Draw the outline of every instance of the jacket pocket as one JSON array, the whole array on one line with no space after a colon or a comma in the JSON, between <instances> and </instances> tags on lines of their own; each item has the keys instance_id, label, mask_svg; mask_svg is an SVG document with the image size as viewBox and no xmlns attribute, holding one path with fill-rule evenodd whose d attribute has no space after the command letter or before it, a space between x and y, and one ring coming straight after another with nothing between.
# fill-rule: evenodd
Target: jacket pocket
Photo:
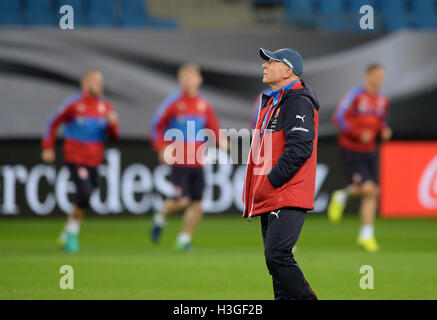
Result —
<instances>
[{"instance_id":1,"label":"jacket pocket","mask_svg":"<svg viewBox=\"0 0 437 320\"><path fill-rule=\"evenodd\" d=\"M259 181L259 183L254 186L254 202L259 202L264 201L271 198L272 194L275 190L268 179L267 176L260 176Z\"/></svg>"}]
</instances>

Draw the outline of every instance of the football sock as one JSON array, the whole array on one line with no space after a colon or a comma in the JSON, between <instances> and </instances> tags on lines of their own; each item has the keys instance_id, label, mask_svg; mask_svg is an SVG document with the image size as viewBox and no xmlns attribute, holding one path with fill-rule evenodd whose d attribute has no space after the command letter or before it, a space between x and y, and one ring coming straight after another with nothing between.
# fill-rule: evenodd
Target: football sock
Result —
<instances>
[{"instance_id":1,"label":"football sock","mask_svg":"<svg viewBox=\"0 0 437 320\"><path fill-rule=\"evenodd\" d=\"M374 236L374 226L372 225L362 225L360 229L359 237L363 239L365 239L370 238Z\"/></svg>"},{"instance_id":2,"label":"football sock","mask_svg":"<svg viewBox=\"0 0 437 320\"><path fill-rule=\"evenodd\" d=\"M165 219L161 212L160 214L159 212L157 213L155 213L153 220L154 218L154 224L162 228L163 227L165 226Z\"/></svg>"},{"instance_id":3,"label":"football sock","mask_svg":"<svg viewBox=\"0 0 437 320\"><path fill-rule=\"evenodd\" d=\"M337 197L338 201L339 201L344 204L346 203L348 195L348 189L346 188L342 189L340 189L337 195L338 199Z\"/></svg>"},{"instance_id":4,"label":"football sock","mask_svg":"<svg viewBox=\"0 0 437 320\"><path fill-rule=\"evenodd\" d=\"M80 230L80 221L75 219L69 218L66 224L65 231L70 234L78 235Z\"/></svg>"},{"instance_id":5,"label":"football sock","mask_svg":"<svg viewBox=\"0 0 437 320\"><path fill-rule=\"evenodd\" d=\"M189 244L191 241L191 235L187 233L180 233L177 239L178 242L184 244Z\"/></svg>"}]
</instances>

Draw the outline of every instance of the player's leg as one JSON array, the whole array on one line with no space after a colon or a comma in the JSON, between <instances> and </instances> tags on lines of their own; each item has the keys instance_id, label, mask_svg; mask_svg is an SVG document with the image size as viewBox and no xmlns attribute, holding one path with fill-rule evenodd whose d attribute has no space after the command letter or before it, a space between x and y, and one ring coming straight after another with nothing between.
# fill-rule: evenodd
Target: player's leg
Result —
<instances>
[{"instance_id":1,"label":"player's leg","mask_svg":"<svg viewBox=\"0 0 437 320\"><path fill-rule=\"evenodd\" d=\"M188 197L185 196L180 198L167 198L164 203L162 211L155 213L153 217L153 221L151 231L151 238L154 243L159 242L163 229L165 228L167 219L173 214L185 208L189 205L190 201Z\"/></svg>"},{"instance_id":2,"label":"player's leg","mask_svg":"<svg viewBox=\"0 0 437 320\"><path fill-rule=\"evenodd\" d=\"M336 190L332 193L328 208L328 217L331 223L337 224L341 221L347 202L348 195L347 188L343 188L345 189L340 189Z\"/></svg>"},{"instance_id":3,"label":"player's leg","mask_svg":"<svg viewBox=\"0 0 437 320\"><path fill-rule=\"evenodd\" d=\"M85 212L85 210L77 206L77 204L73 204L73 208L71 213L67 216L67 220L64 226L64 228L60 235L58 242L61 247L64 247L66 243L68 238L68 234L78 234L80 229L80 226L84 218Z\"/></svg>"},{"instance_id":4,"label":"player's leg","mask_svg":"<svg viewBox=\"0 0 437 320\"><path fill-rule=\"evenodd\" d=\"M186 192L189 192L191 200L192 200L190 204L186 209L184 213L182 230L178 237L176 241L175 248L178 250L183 250L187 251L191 249L191 242L192 236L196 228L201 220L203 216L203 212L201 202L202 197L205 184L204 174L203 167L197 168L190 168L186 170L190 172L189 179L189 186Z\"/></svg>"},{"instance_id":5,"label":"player's leg","mask_svg":"<svg viewBox=\"0 0 437 320\"><path fill-rule=\"evenodd\" d=\"M359 188L356 184L357 177L355 173L356 171L356 153L352 151L345 149L341 148L339 153L340 161L347 179L352 183L344 188L336 190L332 193L330 201L327 212L329 220L333 223L339 223L341 220L345 209L347 204L348 197L355 195L359 192Z\"/></svg>"},{"instance_id":6,"label":"player's leg","mask_svg":"<svg viewBox=\"0 0 437 320\"><path fill-rule=\"evenodd\" d=\"M63 250L67 252L75 252L79 251L79 240L80 228L84 218L86 209L89 207L89 200L92 192L97 185L97 169L92 167L82 166L68 165L72 179L76 186L76 202L73 206L73 210L69 217L68 217L66 225L64 229L65 235L65 242L63 245Z\"/></svg>"},{"instance_id":7,"label":"player's leg","mask_svg":"<svg viewBox=\"0 0 437 320\"><path fill-rule=\"evenodd\" d=\"M200 200L195 200L197 201L192 201L190 205L186 209L183 216L183 226L180 234L179 234L175 244L175 249L182 251L187 251L191 249L191 242L192 236L196 228L203 217L203 213Z\"/></svg>"},{"instance_id":8,"label":"player's leg","mask_svg":"<svg viewBox=\"0 0 437 320\"><path fill-rule=\"evenodd\" d=\"M376 213L378 204L378 199L379 189L377 185L372 181L368 180L361 186L362 193L363 195L361 201L360 211L363 225L373 225L375 220Z\"/></svg>"},{"instance_id":9,"label":"player's leg","mask_svg":"<svg viewBox=\"0 0 437 320\"><path fill-rule=\"evenodd\" d=\"M264 249L266 252L266 240L267 236L268 224L269 213L265 213L267 214L262 214L260 217L261 226L261 230L263 241ZM282 299L281 286L280 280L276 277L272 277L273 288L274 296L275 300L280 300ZM292 252L293 254L293 249ZM269 272L270 274L270 269Z\"/></svg>"},{"instance_id":10,"label":"player's leg","mask_svg":"<svg viewBox=\"0 0 437 320\"><path fill-rule=\"evenodd\" d=\"M58 239L58 243L61 248L64 248L67 242L68 234L73 232L78 233L79 228L80 224L79 220L81 215L79 209L76 204L73 204L71 213L67 217L66 222L62 231ZM78 186L77 187L78 182L77 169L75 165L71 164L66 164L66 165L70 172L70 180L72 180L77 190Z\"/></svg>"},{"instance_id":11,"label":"player's leg","mask_svg":"<svg viewBox=\"0 0 437 320\"><path fill-rule=\"evenodd\" d=\"M294 258L292 251L299 237L306 215L305 211L297 208L283 208L274 212L268 212L262 215L261 220L264 243L264 250L266 262L269 272L272 276L275 295L275 299L288 300L292 299L303 300L315 300L317 298L305 278L303 273Z\"/></svg>"},{"instance_id":12,"label":"player's leg","mask_svg":"<svg viewBox=\"0 0 437 320\"><path fill-rule=\"evenodd\" d=\"M378 186L372 181L366 181L362 186L363 194L364 194L361 200L360 211L361 221L361 225L359 234L358 239L358 243L366 250L370 252L376 252L379 248L374 236L374 230L375 218L377 210L378 204L378 192L379 194Z\"/></svg>"},{"instance_id":13,"label":"player's leg","mask_svg":"<svg viewBox=\"0 0 437 320\"><path fill-rule=\"evenodd\" d=\"M163 230L166 225L166 219L176 212L177 212L183 209L189 205L190 199L187 194L188 182L188 174L185 168L177 167L172 167L171 172L170 179L174 186L174 196L171 198L167 198L164 203L163 208L160 212L155 213L153 219L152 226L150 230L151 241L155 243L159 242L161 235Z\"/></svg>"},{"instance_id":14,"label":"player's leg","mask_svg":"<svg viewBox=\"0 0 437 320\"><path fill-rule=\"evenodd\" d=\"M184 196L180 198L168 198L166 199L161 214L165 220L176 212L181 210L188 206L190 204L190 200L188 196Z\"/></svg>"},{"instance_id":15,"label":"player's leg","mask_svg":"<svg viewBox=\"0 0 437 320\"><path fill-rule=\"evenodd\" d=\"M362 197L360 207L361 225L358 239L358 243L366 250L370 252L376 252L379 248L374 235L374 231L375 219L378 207L379 193L379 188L377 184L377 168L374 159L377 157L373 154L368 154L366 160L367 166L366 171L363 171L366 181L361 186Z\"/></svg>"}]
</instances>

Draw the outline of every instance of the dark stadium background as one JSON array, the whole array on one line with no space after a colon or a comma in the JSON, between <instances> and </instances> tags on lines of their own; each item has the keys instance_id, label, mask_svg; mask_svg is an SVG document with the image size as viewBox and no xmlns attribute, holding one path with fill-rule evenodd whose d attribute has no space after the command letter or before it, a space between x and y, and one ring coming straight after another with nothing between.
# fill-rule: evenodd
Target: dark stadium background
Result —
<instances>
[{"instance_id":1,"label":"dark stadium background","mask_svg":"<svg viewBox=\"0 0 437 320\"><path fill-rule=\"evenodd\" d=\"M274 49L290 47L300 50L305 60L305 81L315 89L321 101L318 154L320 170L316 212L324 212L330 192L346 183L337 160L336 131L330 121L333 110L341 97L348 89L361 83L363 70L369 63L380 62L386 69L386 83L383 91L391 99L391 110L388 122L393 129L395 141L437 140L437 134L435 102L437 98L437 15L434 1L386 1L332 0L328 1L268 0L168 0L130 1L124 0L92 1L22 0L16 1L0 0L0 94L1 100L0 137L1 152L0 163L0 217L62 215L60 196L54 193L54 172L58 180L61 169L61 149L59 143L56 166L47 167L40 162L39 140L52 113L62 100L78 91L78 79L86 68L100 68L105 76L106 95L113 103L119 114L121 123L121 140L107 144L112 151L119 152L120 164L115 166L116 188L111 194L119 198L110 200L104 183L98 215L126 215L150 213L160 207L162 193L170 187L161 180L166 169L156 170L158 163L149 143L151 120L162 98L178 89L174 75L179 65L188 61L197 62L202 68L205 82L202 92L216 109L224 128L248 129L255 96L263 87L261 80L261 61L257 52L259 47ZM234 165L224 188L220 188L219 182L210 177L210 192L206 212L235 213L240 211L241 167ZM370 3L375 9L375 30L358 29L359 6ZM60 15L58 8L64 4L71 4L75 10L75 30L61 30L58 25ZM127 169L134 164L134 170L124 184L130 185L128 193L122 194L122 181ZM354 203L349 211L357 211ZM234 173L240 167L240 176Z\"/></svg>"}]
</instances>

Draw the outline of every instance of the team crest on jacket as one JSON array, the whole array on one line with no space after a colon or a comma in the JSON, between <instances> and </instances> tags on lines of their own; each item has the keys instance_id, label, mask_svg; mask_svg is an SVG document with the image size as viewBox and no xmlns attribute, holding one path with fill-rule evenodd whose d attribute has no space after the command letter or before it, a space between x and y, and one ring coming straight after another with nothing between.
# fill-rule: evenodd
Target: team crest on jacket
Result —
<instances>
[{"instance_id":1,"label":"team crest on jacket","mask_svg":"<svg viewBox=\"0 0 437 320\"><path fill-rule=\"evenodd\" d=\"M362 96L359 100L358 105L358 109L360 113L364 113L368 110L369 106L368 107L369 102L367 97Z\"/></svg>"},{"instance_id":2,"label":"team crest on jacket","mask_svg":"<svg viewBox=\"0 0 437 320\"><path fill-rule=\"evenodd\" d=\"M180 101L177 105L177 109L180 111L184 110L186 108L185 103L181 102Z\"/></svg>"},{"instance_id":3,"label":"team crest on jacket","mask_svg":"<svg viewBox=\"0 0 437 320\"><path fill-rule=\"evenodd\" d=\"M206 108L206 102L202 100L198 101L197 106L197 110L198 108L199 112L205 112Z\"/></svg>"},{"instance_id":4,"label":"team crest on jacket","mask_svg":"<svg viewBox=\"0 0 437 320\"><path fill-rule=\"evenodd\" d=\"M97 109L98 107L98 112L102 113L101 114L105 113L106 109L106 107L104 103L103 102L99 102L98 106Z\"/></svg>"},{"instance_id":5,"label":"team crest on jacket","mask_svg":"<svg viewBox=\"0 0 437 320\"><path fill-rule=\"evenodd\" d=\"M283 106L279 106L274 115L274 116L276 119L279 115L280 111L282 107Z\"/></svg>"},{"instance_id":6,"label":"team crest on jacket","mask_svg":"<svg viewBox=\"0 0 437 320\"><path fill-rule=\"evenodd\" d=\"M77 110L80 112L85 112L86 107L83 103L79 103L77 106Z\"/></svg>"},{"instance_id":7,"label":"team crest on jacket","mask_svg":"<svg viewBox=\"0 0 437 320\"><path fill-rule=\"evenodd\" d=\"M386 101L385 97L381 96L379 96L377 100L377 107L379 112L383 112L384 110L385 104L386 106Z\"/></svg>"}]
</instances>

